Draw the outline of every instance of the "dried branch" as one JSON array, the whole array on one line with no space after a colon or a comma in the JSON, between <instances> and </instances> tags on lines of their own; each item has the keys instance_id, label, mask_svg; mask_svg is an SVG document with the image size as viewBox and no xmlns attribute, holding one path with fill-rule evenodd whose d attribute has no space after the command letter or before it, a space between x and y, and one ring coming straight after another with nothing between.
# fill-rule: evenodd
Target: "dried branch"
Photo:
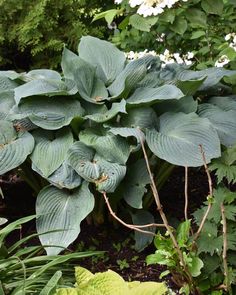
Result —
<instances>
[{"instance_id":1,"label":"dried branch","mask_svg":"<svg viewBox=\"0 0 236 295\"><path fill-rule=\"evenodd\" d=\"M137 225L129 224L125 222L117 216L113 210L112 209L108 198L105 191L102 194L104 198L106 204L108 208L110 214L120 223L126 227L130 229L134 230L147 234L155 236L155 233L154 233L150 231L142 230L142 228L151 227L164 227L164 224L158 224L154 223L143 225Z\"/></svg>"},{"instance_id":2,"label":"dried branch","mask_svg":"<svg viewBox=\"0 0 236 295\"><path fill-rule=\"evenodd\" d=\"M223 223L223 251L222 255L224 271L225 281L225 291L228 291L229 289L229 282L228 278L229 274L228 272L227 255L227 247L228 249L227 240L227 226L225 214L225 209L223 203L221 205L222 225Z\"/></svg>"},{"instance_id":3,"label":"dried branch","mask_svg":"<svg viewBox=\"0 0 236 295\"><path fill-rule=\"evenodd\" d=\"M185 196L185 204L184 213L185 219L187 222L188 218L188 168L186 165L185 170L185 190L184 188Z\"/></svg>"},{"instance_id":4,"label":"dried branch","mask_svg":"<svg viewBox=\"0 0 236 295\"><path fill-rule=\"evenodd\" d=\"M153 177L148 158L145 148L143 139L140 135L140 141L144 156L144 157L149 175L151 182L151 187L155 201L157 206L157 210L158 210L164 225L168 233L179 256L180 262L184 269L186 274L187 274L189 281L192 282L192 278L190 274L189 273L187 266L184 260L183 255L176 239L169 224L166 216L162 208L158 191Z\"/></svg>"},{"instance_id":5,"label":"dried branch","mask_svg":"<svg viewBox=\"0 0 236 295\"><path fill-rule=\"evenodd\" d=\"M205 171L207 175L208 181L209 190L209 194L207 198L208 200L208 206L206 211L201 221L198 229L195 235L193 242L195 243L199 236L202 230L207 218L212 207L212 201L211 199L213 195L213 188L211 176L206 162L206 159L204 151L202 145L198 145L200 146L200 152L201 152L204 165Z\"/></svg>"}]
</instances>

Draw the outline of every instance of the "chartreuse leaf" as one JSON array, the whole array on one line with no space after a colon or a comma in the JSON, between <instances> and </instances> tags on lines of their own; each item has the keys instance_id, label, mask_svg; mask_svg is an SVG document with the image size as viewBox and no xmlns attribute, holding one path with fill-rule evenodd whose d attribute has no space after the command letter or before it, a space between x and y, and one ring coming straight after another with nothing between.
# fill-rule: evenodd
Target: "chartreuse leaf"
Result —
<instances>
[{"instance_id":1,"label":"chartreuse leaf","mask_svg":"<svg viewBox=\"0 0 236 295\"><path fill-rule=\"evenodd\" d=\"M58 169L65 159L67 151L73 143L73 136L69 128L65 127L57 131L50 131L38 129L32 132L35 139L35 147L33 152L31 156L32 164L32 168L36 170L40 170L42 175L47 178L50 175L57 169Z\"/></svg>"},{"instance_id":2,"label":"chartreuse leaf","mask_svg":"<svg viewBox=\"0 0 236 295\"><path fill-rule=\"evenodd\" d=\"M95 183L99 191L114 192L114 191L124 177L126 172L126 167L122 165L116 163L112 163L107 161L103 158L95 154L95 150L87 146L82 142L77 141L73 145L68 152L68 162L76 171L79 175L88 181Z\"/></svg>"},{"instance_id":3,"label":"chartreuse leaf","mask_svg":"<svg viewBox=\"0 0 236 295\"><path fill-rule=\"evenodd\" d=\"M97 77L103 81L107 85L114 81L117 76L123 69L125 64L126 58L124 53L120 51L112 44L106 41L101 40L97 38L89 36L84 36L86 37L82 37L78 48L79 56L87 62L94 66L96 69Z\"/></svg>"},{"instance_id":4,"label":"chartreuse leaf","mask_svg":"<svg viewBox=\"0 0 236 295\"><path fill-rule=\"evenodd\" d=\"M56 295L71 295L75 294L80 295L164 295L168 290L164 283L150 282L138 282L140 281L127 282L117 273L111 270L105 272L101 272L93 274L85 268L79 267L75 267L75 273L76 281L75 288L62 288L57 290ZM72 290L77 291L74 294Z\"/></svg>"},{"instance_id":5,"label":"chartreuse leaf","mask_svg":"<svg viewBox=\"0 0 236 295\"><path fill-rule=\"evenodd\" d=\"M185 222L181 222L177 229L177 241L180 247L185 247L187 242L189 238L190 232L191 223L190 220L186 220Z\"/></svg>"},{"instance_id":6,"label":"chartreuse leaf","mask_svg":"<svg viewBox=\"0 0 236 295\"><path fill-rule=\"evenodd\" d=\"M108 88L110 95L114 98L121 96L126 98L131 91L135 88L136 88L138 83L144 79L147 73L149 67L151 67L153 63L156 63L157 59L157 58L150 55L151 56L146 56L136 60L134 60L128 63L122 72L118 75L114 81Z\"/></svg>"},{"instance_id":7,"label":"chartreuse leaf","mask_svg":"<svg viewBox=\"0 0 236 295\"><path fill-rule=\"evenodd\" d=\"M32 97L27 99L22 100L21 103L18 107L19 111L23 116L27 116L34 124L44 129L50 130L54 130L59 129L64 126L69 125L74 117L82 117L84 113L84 110L76 99L69 97L57 97L53 98L45 97Z\"/></svg>"},{"instance_id":8,"label":"chartreuse leaf","mask_svg":"<svg viewBox=\"0 0 236 295\"><path fill-rule=\"evenodd\" d=\"M72 84L68 83L68 84L61 80L57 79L51 79L39 78L41 79L36 79L19 86L14 89L15 93L15 100L17 104L19 104L22 98L31 97L29 96L45 95L49 96L64 95L71 95L76 93L77 89Z\"/></svg>"},{"instance_id":9,"label":"chartreuse leaf","mask_svg":"<svg viewBox=\"0 0 236 295\"><path fill-rule=\"evenodd\" d=\"M36 221L37 232L39 233L39 238L48 255L56 255L73 242L77 237L80 232L80 222L93 210L94 204L94 198L88 188L88 183L84 182L81 187L73 191L61 190L52 186L48 186L42 189L37 197L36 206L36 213L38 217Z\"/></svg>"},{"instance_id":10,"label":"chartreuse leaf","mask_svg":"<svg viewBox=\"0 0 236 295\"><path fill-rule=\"evenodd\" d=\"M110 120L115 117L118 113L127 113L126 110L126 102L125 100L121 100L121 102L117 103L113 103L111 109L104 112L101 112L95 113L91 115L86 115L85 118L88 119L89 119L98 123L102 123Z\"/></svg>"},{"instance_id":11,"label":"chartreuse leaf","mask_svg":"<svg viewBox=\"0 0 236 295\"><path fill-rule=\"evenodd\" d=\"M61 65L65 77L74 81L80 94L82 98L90 102L94 103L98 103L103 100L107 99L108 95L104 82L96 76L96 68L88 62L87 62L69 50L64 48L62 56L62 61Z\"/></svg>"},{"instance_id":12,"label":"chartreuse leaf","mask_svg":"<svg viewBox=\"0 0 236 295\"><path fill-rule=\"evenodd\" d=\"M235 144L236 142L236 111L234 110L229 110L225 111L216 105L205 103L200 105L199 104L198 110L199 116L203 118L208 118L211 123L215 129L216 129L220 139L221 143L226 146L231 146Z\"/></svg>"},{"instance_id":13,"label":"chartreuse leaf","mask_svg":"<svg viewBox=\"0 0 236 295\"><path fill-rule=\"evenodd\" d=\"M34 147L34 138L30 133L26 132L16 132L13 126L12 122L0 120L0 176L7 172L19 166L25 161L27 157L32 151Z\"/></svg>"},{"instance_id":14,"label":"chartreuse leaf","mask_svg":"<svg viewBox=\"0 0 236 295\"><path fill-rule=\"evenodd\" d=\"M129 145L125 139L119 136L116 136L113 134L102 130L92 129L87 128L86 130L80 132L79 137L80 141L81 141L87 145L95 149L98 155L99 155L105 159L110 162L122 164L125 164L128 158L130 153L130 149Z\"/></svg>"},{"instance_id":15,"label":"chartreuse leaf","mask_svg":"<svg viewBox=\"0 0 236 295\"><path fill-rule=\"evenodd\" d=\"M14 92L12 91L3 91L5 92L0 92L0 120L6 119L9 114L9 112L11 109L15 104L14 96Z\"/></svg>"},{"instance_id":16,"label":"chartreuse leaf","mask_svg":"<svg viewBox=\"0 0 236 295\"><path fill-rule=\"evenodd\" d=\"M135 106L135 105L139 106L144 105L149 105L157 103L158 101L165 100L174 99L178 99L184 96L180 89L173 85L166 85L156 88L137 88L133 94L127 99L127 104L130 105Z\"/></svg>"},{"instance_id":17,"label":"chartreuse leaf","mask_svg":"<svg viewBox=\"0 0 236 295\"><path fill-rule=\"evenodd\" d=\"M146 185L150 182L150 178L147 170L145 161L142 158L135 163L129 166L128 167L127 175L123 183L125 188L124 193L124 198L127 203L131 206L137 209L141 209L142 207L142 199L146 191Z\"/></svg>"},{"instance_id":18,"label":"chartreuse leaf","mask_svg":"<svg viewBox=\"0 0 236 295\"><path fill-rule=\"evenodd\" d=\"M192 255L191 258L191 262L188 263L188 267L190 272L193 277L198 277L201 273L201 269L203 268L204 264L202 260L198 257L194 255Z\"/></svg>"},{"instance_id":19,"label":"chartreuse leaf","mask_svg":"<svg viewBox=\"0 0 236 295\"><path fill-rule=\"evenodd\" d=\"M155 155L175 165L196 167L203 165L203 160L199 145L202 145L205 155L207 164L213 158L220 157L221 153L220 148L220 142L217 133L208 120L199 117L194 113L187 114L179 113L165 113L160 118L160 126L159 131L154 130L146 130L146 140L149 147Z\"/></svg>"}]
</instances>

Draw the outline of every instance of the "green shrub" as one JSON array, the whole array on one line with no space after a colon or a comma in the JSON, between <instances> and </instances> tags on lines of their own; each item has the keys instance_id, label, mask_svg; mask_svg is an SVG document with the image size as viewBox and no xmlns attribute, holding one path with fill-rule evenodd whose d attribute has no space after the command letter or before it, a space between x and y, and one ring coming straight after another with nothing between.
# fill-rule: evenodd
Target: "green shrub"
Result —
<instances>
[{"instance_id":1,"label":"green shrub","mask_svg":"<svg viewBox=\"0 0 236 295\"><path fill-rule=\"evenodd\" d=\"M124 54L111 44L93 37L83 37L79 45L79 56L66 49L63 50L62 63L63 76L53 70L35 70L21 74L11 71L0 72L0 160L0 175L19 167L18 171L38 193L36 205L38 234L58 229L64 231L49 233L39 237L43 245L66 247L75 240L80 231L80 222L94 210L101 221L104 217L100 210L104 205L104 194L109 194L113 207L117 206L121 200L131 214L134 224L154 223L154 218L148 211L152 195L146 187L150 182L140 143L146 142L153 169L160 171L157 175L157 184L165 179L170 170L170 165L200 167L203 163L200 145L204 151L207 163L221 156L221 145L229 147L236 143L236 106L234 80L236 72L219 68L211 68L200 71L192 71L183 66L172 64L163 68L159 59L151 55L131 62L127 61ZM149 236L136 235L137 245L140 250L153 239ZM46 248L47 254L57 254L61 249L57 247Z\"/></svg>"},{"instance_id":2,"label":"green shrub","mask_svg":"<svg viewBox=\"0 0 236 295\"><path fill-rule=\"evenodd\" d=\"M35 1L21 0L17 2L13 0L0 0L0 68L7 65L13 68L27 69L40 67L53 68L57 68L60 63L60 59L64 43L71 49L75 50L81 37L88 34L103 38L107 35L108 30L105 23L95 25L91 23L93 16L102 9L109 8L110 3L98 0L93 1L75 0L43 0Z\"/></svg>"}]
</instances>

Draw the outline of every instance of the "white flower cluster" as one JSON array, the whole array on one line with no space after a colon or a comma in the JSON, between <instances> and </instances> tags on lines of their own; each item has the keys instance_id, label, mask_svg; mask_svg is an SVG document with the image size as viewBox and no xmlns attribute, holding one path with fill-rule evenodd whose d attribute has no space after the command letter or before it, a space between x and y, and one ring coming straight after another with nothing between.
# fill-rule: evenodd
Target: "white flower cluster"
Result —
<instances>
[{"instance_id":1,"label":"white flower cluster","mask_svg":"<svg viewBox=\"0 0 236 295\"><path fill-rule=\"evenodd\" d=\"M228 64L230 60L228 58L226 55L221 56L215 63L215 66L218 67L223 67L224 65Z\"/></svg>"},{"instance_id":2,"label":"white flower cluster","mask_svg":"<svg viewBox=\"0 0 236 295\"><path fill-rule=\"evenodd\" d=\"M236 52L236 33L230 33L225 36L225 41L229 41L229 47L233 48ZM222 67L230 62L229 58L225 55L223 55L215 62L215 66L218 67Z\"/></svg>"},{"instance_id":3,"label":"white flower cluster","mask_svg":"<svg viewBox=\"0 0 236 295\"><path fill-rule=\"evenodd\" d=\"M226 41L230 41L229 46L232 48L236 51L236 33L230 33L226 35L225 38Z\"/></svg>"},{"instance_id":4,"label":"white flower cluster","mask_svg":"<svg viewBox=\"0 0 236 295\"><path fill-rule=\"evenodd\" d=\"M180 1L178 0L129 0L129 4L132 8L133 7L139 6L137 13L144 16L145 17L153 15L157 15L163 13L163 12L166 7L170 8L176 3ZM121 0L115 0L116 5L117 4L119 4L123 1ZM186 2L189 0L183 0L182 1Z\"/></svg>"},{"instance_id":5,"label":"white flower cluster","mask_svg":"<svg viewBox=\"0 0 236 295\"><path fill-rule=\"evenodd\" d=\"M175 53L171 54L168 49L164 49L166 50L162 53L164 54L158 54L154 51L149 51L146 49L142 52L137 52L131 51L127 53L126 54L127 58L131 60L137 59L142 57L146 55L150 55L157 56L159 57L162 63L163 67L168 64L174 63L190 65L193 63L193 59L194 55L192 52L188 52L186 55L180 56L180 54L179 53Z\"/></svg>"}]
</instances>

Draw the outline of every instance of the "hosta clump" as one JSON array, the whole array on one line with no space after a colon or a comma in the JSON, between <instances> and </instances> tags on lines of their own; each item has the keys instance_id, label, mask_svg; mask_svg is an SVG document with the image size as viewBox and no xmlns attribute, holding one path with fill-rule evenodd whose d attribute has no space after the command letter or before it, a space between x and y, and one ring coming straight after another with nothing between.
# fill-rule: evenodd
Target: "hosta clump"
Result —
<instances>
[{"instance_id":1,"label":"hosta clump","mask_svg":"<svg viewBox=\"0 0 236 295\"><path fill-rule=\"evenodd\" d=\"M214 158L219 158L221 154L221 145L228 147L236 143L236 99L233 90L236 72L218 68L212 68L201 71L192 71L185 67L173 64L162 68L160 61L157 57L149 56L130 62L126 61L125 54L109 43L90 36L81 39L78 50L79 56L65 48L62 57L62 74L50 70L42 69L19 74L12 71L0 71L0 174L19 167L26 177L25 167L30 166L48 185L39 192L36 204L38 233L54 231L40 236L41 243L47 245L47 253L56 254L75 240L80 231L80 222L93 210L95 201L101 192L112 193L113 201L124 198L128 205L138 210L131 217L137 222L154 222L151 214L143 210L143 198L149 181L139 142L146 140L148 146L153 153L163 161L182 166L201 166L203 162L199 146L203 148L208 163ZM35 179L28 173L32 185Z\"/></svg>"}]
</instances>

